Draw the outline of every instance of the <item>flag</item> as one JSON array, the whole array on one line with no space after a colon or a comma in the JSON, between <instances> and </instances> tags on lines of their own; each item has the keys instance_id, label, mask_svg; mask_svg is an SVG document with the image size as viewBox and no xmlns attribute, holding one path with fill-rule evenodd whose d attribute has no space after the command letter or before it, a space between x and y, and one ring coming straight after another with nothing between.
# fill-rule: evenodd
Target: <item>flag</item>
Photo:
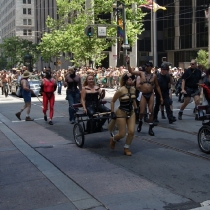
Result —
<instances>
[{"instance_id":1,"label":"flag","mask_svg":"<svg viewBox=\"0 0 210 210\"><path fill-rule=\"evenodd\" d=\"M144 7L148 9L152 9L151 10L153 9L154 13L155 12L160 9L165 10L166 10L166 7L161 6L156 3L152 0L147 0L147 3L142 5L138 6L138 8Z\"/></svg>"},{"instance_id":2,"label":"flag","mask_svg":"<svg viewBox=\"0 0 210 210\"><path fill-rule=\"evenodd\" d=\"M118 37L123 37L124 33L123 28L123 23L122 19L119 19L118 22Z\"/></svg>"}]
</instances>

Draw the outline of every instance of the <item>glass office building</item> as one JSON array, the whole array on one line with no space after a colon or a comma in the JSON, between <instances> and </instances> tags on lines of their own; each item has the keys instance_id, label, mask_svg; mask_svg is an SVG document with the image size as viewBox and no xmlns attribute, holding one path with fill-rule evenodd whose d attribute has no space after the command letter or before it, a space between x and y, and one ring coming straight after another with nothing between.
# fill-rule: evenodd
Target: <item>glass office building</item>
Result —
<instances>
[{"instance_id":1,"label":"glass office building","mask_svg":"<svg viewBox=\"0 0 210 210\"><path fill-rule=\"evenodd\" d=\"M208 49L208 31L207 22L205 16L205 5L208 7L210 3L210 0L155 0L158 4L167 8L167 10L157 10L157 41L158 63L160 65L162 61L161 57L167 57L168 61L172 62L173 66L180 66L184 67L189 63L191 59L196 58L199 49ZM145 30L140 37L140 39L138 42L138 47L140 56L140 63L146 58L141 55L149 55L152 51L152 44L147 44L148 42L152 43L152 39L149 32L152 28L149 19L151 19L150 11L147 10L148 14L145 18Z\"/></svg>"}]
</instances>

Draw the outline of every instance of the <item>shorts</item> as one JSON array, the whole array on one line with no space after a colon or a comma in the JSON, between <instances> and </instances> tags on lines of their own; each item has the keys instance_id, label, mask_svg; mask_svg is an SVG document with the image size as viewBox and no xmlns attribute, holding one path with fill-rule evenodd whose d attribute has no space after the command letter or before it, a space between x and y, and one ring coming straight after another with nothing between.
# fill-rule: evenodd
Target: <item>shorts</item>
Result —
<instances>
[{"instance_id":1,"label":"shorts","mask_svg":"<svg viewBox=\"0 0 210 210\"><path fill-rule=\"evenodd\" d=\"M197 95L200 95L200 90L197 88L193 88L185 87L186 94L184 94L184 97L193 97Z\"/></svg>"},{"instance_id":2,"label":"shorts","mask_svg":"<svg viewBox=\"0 0 210 210\"><path fill-rule=\"evenodd\" d=\"M22 94L22 96L24 100L24 102L27 102L25 103L30 102L31 102L31 92L25 91L23 89Z\"/></svg>"}]
</instances>

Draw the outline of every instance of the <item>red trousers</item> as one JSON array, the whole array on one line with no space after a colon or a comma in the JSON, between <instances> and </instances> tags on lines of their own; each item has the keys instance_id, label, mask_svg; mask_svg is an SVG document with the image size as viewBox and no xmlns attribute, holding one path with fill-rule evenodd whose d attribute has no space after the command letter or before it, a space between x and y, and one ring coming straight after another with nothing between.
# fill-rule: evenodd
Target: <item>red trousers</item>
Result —
<instances>
[{"instance_id":1,"label":"red trousers","mask_svg":"<svg viewBox=\"0 0 210 210\"><path fill-rule=\"evenodd\" d=\"M49 93L51 94L47 93L42 93L43 99L43 112L45 116L48 109L48 103L49 101L50 109L50 114L49 116L51 120L53 117L54 111L54 107L55 97L54 93Z\"/></svg>"}]
</instances>

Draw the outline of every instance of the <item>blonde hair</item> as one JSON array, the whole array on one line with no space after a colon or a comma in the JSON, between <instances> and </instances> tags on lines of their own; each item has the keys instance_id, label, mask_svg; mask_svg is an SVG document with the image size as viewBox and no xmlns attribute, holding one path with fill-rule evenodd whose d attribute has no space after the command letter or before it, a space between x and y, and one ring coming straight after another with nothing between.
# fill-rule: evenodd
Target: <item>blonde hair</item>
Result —
<instances>
[{"instance_id":1,"label":"blonde hair","mask_svg":"<svg viewBox=\"0 0 210 210\"><path fill-rule=\"evenodd\" d=\"M83 84L83 86L87 86L88 85L88 81L87 81L89 77L93 77L93 81L94 79L94 76L91 74L89 74L86 78ZM95 85L95 81L94 80L94 85Z\"/></svg>"}]
</instances>

